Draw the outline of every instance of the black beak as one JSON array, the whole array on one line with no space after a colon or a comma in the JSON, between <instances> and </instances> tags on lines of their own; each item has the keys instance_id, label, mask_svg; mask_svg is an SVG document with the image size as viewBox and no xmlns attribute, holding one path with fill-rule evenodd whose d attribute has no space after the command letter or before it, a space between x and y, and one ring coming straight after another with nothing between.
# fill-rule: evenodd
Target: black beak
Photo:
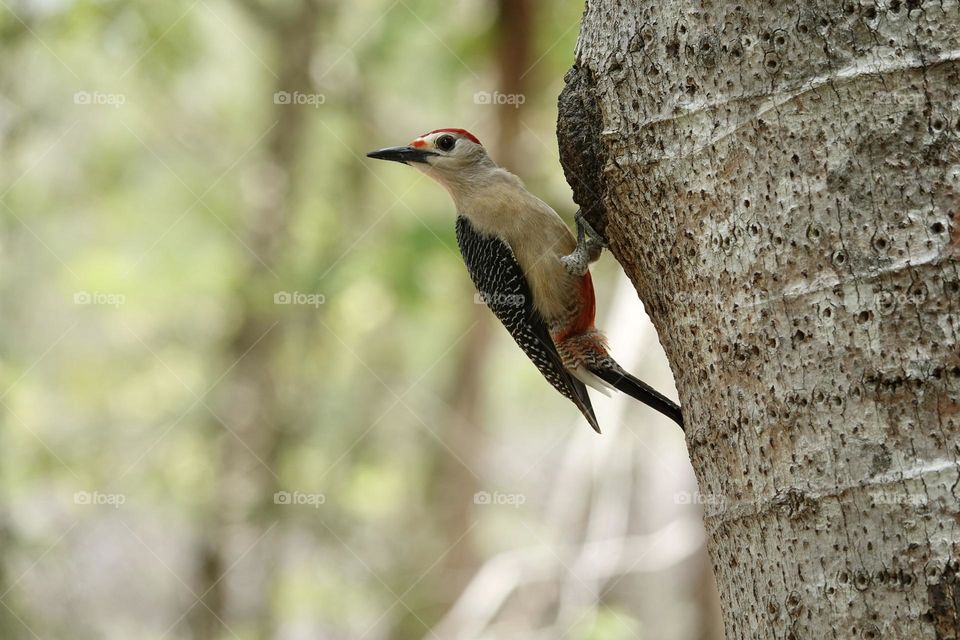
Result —
<instances>
[{"instance_id":1,"label":"black beak","mask_svg":"<svg viewBox=\"0 0 960 640\"><path fill-rule=\"evenodd\" d=\"M433 152L408 146L400 146L398 147L390 147L369 152L367 156L371 158L398 162L406 164L413 162L427 163L427 157L438 154Z\"/></svg>"}]
</instances>

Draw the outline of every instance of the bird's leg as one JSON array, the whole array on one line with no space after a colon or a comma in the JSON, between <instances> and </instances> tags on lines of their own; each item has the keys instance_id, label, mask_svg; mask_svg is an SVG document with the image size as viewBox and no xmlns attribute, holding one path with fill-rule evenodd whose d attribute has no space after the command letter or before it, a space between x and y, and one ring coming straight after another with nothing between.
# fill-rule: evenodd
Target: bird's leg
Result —
<instances>
[{"instance_id":1,"label":"bird's leg","mask_svg":"<svg viewBox=\"0 0 960 640\"><path fill-rule=\"evenodd\" d=\"M578 210L575 216L575 220L577 228L577 246L571 254L559 258L569 273L574 276L583 276L587 271L590 263L595 262L599 257L606 245L602 238L583 217L582 211Z\"/></svg>"}]
</instances>

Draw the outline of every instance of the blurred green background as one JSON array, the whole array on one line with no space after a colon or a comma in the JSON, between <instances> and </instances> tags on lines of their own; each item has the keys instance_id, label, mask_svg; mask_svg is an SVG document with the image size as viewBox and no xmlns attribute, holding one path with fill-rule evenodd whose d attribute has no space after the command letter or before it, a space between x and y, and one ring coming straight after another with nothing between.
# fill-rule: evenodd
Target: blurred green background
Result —
<instances>
[{"instance_id":1,"label":"blurred green background","mask_svg":"<svg viewBox=\"0 0 960 640\"><path fill-rule=\"evenodd\" d=\"M367 160L366 150L403 143L434 127L465 127L478 135L494 156L569 220L575 207L556 158L556 99L573 58L582 2L373 0L357 4L324 0L0 0L0 283L3 329L0 333L0 638L286 638L720 638L713 582L703 546L698 496L681 437L671 422L630 401L594 396L605 435L593 435L571 403L557 395L476 300L453 240L453 206L444 191L410 168ZM621 362L674 397L669 370L635 293L607 255L595 268L601 321Z\"/></svg>"}]
</instances>

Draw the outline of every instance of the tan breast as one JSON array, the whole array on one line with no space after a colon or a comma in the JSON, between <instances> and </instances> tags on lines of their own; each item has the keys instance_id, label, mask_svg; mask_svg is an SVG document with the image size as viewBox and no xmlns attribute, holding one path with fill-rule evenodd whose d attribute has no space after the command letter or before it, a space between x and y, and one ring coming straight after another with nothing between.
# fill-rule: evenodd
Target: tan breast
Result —
<instances>
[{"instance_id":1,"label":"tan breast","mask_svg":"<svg viewBox=\"0 0 960 640\"><path fill-rule=\"evenodd\" d=\"M496 235L505 239L510 246L526 276L534 296L535 305L549 325L562 324L577 312L577 280L568 273L558 258L572 252L576 246L575 238L567 225L551 207L525 190L517 177L507 174L511 180L505 178L502 184L498 184L457 203L459 213L468 217L479 231Z\"/></svg>"}]
</instances>

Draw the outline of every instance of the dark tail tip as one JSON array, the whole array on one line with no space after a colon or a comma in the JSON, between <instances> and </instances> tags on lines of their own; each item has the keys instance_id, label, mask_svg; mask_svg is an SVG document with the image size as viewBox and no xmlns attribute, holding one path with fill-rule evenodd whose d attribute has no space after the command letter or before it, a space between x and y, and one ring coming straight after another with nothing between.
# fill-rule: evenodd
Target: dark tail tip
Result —
<instances>
[{"instance_id":1,"label":"dark tail tip","mask_svg":"<svg viewBox=\"0 0 960 640\"><path fill-rule=\"evenodd\" d=\"M577 402L578 407L590 426L597 434L601 434L601 429L592 406L589 402L583 403Z\"/></svg>"},{"instance_id":2,"label":"dark tail tip","mask_svg":"<svg viewBox=\"0 0 960 640\"><path fill-rule=\"evenodd\" d=\"M602 434L601 429L595 417L593 417L592 420L588 418L588 423L589 421L590 425L597 434Z\"/></svg>"},{"instance_id":3,"label":"dark tail tip","mask_svg":"<svg viewBox=\"0 0 960 640\"><path fill-rule=\"evenodd\" d=\"M684 423L681 408L675 403L618 366L615 369L590 369L594 374L618 390L627 394L650 407L674 421L683 431Z\"/></svg>"}]
</instances>

